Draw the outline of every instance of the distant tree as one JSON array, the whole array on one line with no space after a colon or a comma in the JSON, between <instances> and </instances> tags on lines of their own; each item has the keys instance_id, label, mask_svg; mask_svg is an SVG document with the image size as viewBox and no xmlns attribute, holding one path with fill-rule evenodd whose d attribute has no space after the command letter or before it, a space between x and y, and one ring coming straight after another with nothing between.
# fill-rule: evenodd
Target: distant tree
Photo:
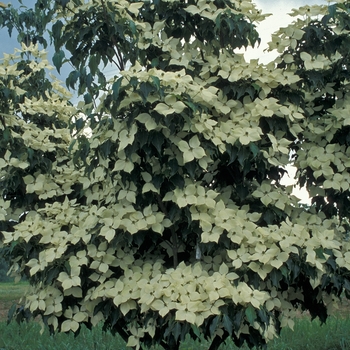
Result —
<instances>
[{"instance_id":1,"label":"distant tree","mask_svg":"<svg viewBox=\"0 0 350 350\"><path fill-rule=\"evenodd\" d=\"M9 269L9 265L7 261L2 257L1 250L0 252L0 282L7 282L11 280L11 279L7 274L7 273Z\"/></svg>"},{"instance_id":2,"label":"distant tree","mask_svg":"<svg viewBox=\"0 0 350 350\"><path fill-rule=\"evenodd\" d=\"M82 323L91 328L101 322L105 329L121 335L130 347L137 349L159 344L165 349L177 349L187 334L196 339L202 335L211 341L210 350L215 349L229 337L238 345L263 346L286 326L293 328L293 317L298 309L306 310L324 322L333 304L344 291L350 292L350 252L348 239L350 168L349 91L350 3L342 0L328 6L306 6L294 11L295 22L273 34L269 47L280 55L266 66L253 59L248 63L236 49L260 43L255 24L265 18L249 0L172 1L42 0L36 2L34 27L42 34L49 33L55 49L53 61L58 71L66 61L74 67L65 82L82 99L75 107L69 102L71 96L55 78L47 79L45 73L49 66L45 54L33 41L24 43L21 50L5 57L0 66L0 204L0 227L3 246L11 249L13 272L26 277L35 289L27 296L25 307L35 317L39 315L52 332L78 332ZM313 204L305 208L292 193L292 186L282 186L281 179L288 164L296 166L299 185L306 186ZM5 8L0 11L0 22L9 27L13 9ZM102 70L108 63L114 64L117 74L108 79ZM41 28L39 19L43 10L46 16Z\"/></svg>"}]
</instances>

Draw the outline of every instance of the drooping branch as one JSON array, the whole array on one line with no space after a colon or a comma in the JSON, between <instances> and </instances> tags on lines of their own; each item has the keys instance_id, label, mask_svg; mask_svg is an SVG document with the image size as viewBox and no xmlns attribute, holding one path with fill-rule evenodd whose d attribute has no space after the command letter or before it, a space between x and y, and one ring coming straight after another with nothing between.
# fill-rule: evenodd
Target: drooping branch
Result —
<instances>
[{"instance_id":1,"label":"drooping branch","mask_svg":"<svg viewBox=\"0 0 350 350\"><path fill-rule=\"evenodd\" d=\"M116 64L116 65L120 71L125 69L124 64L122 57L122 55L118 47L118 45L116 41L114 36L111 36L110 39L114 47L113 49L118 61L118 63L111 59L114 64ZM104 0L101 0L101 3L103 8L103 12L104 18L107 24L108 24L108 14L106 5Z\"/></svg>"},{"instance_id":2,"label":"drooping branch","mask_svg":"<svg viewBox=\"0 0 350 350\"><path fill-rule=\"evenodd\" d=\"M114 37L111 38L114 46L114 50L115 54L117 57L119 64L115 64L118 66L119 70L124 70L124 64L123 60L122 55L119 50L116 42Z\"/></svg>"}]
</instances>

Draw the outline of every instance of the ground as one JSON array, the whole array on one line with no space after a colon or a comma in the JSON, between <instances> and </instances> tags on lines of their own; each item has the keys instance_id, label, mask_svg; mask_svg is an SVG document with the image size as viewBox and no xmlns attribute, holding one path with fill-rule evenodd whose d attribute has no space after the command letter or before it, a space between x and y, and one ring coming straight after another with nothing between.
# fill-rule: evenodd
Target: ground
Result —
<instances>
[{"instance_id":1,"label":"ground","mask_svg":"<svg viewBox=\"0 0 350 350\"><path fill-rule=\"evenodd\" d=\"M12 301L0 301L0 322L8 321L7 320L7 318L8 312L12 305L13 304Z\"/></svg>"}]
</instances>

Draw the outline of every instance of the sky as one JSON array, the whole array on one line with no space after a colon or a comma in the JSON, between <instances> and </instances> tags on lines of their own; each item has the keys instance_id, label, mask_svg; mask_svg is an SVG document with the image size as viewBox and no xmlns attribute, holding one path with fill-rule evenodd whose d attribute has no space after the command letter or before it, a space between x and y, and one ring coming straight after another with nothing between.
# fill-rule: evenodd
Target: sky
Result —
<instances>
[{"instance_id":1,"label":"sky","mask_svg":"<svg viewBox=\"0 0 350 350\"><path fill-rule=\"evenodd\" d=\"M19 47L18 42L17 44L16 36L17 34L12 35L12 38L9 37L7 29L2 28L1 30L0 28L0 38L1 42L0 49L0 57L2 57L4 52L5 53L13 53L15 47ZM5 4L11 3L13 7L19 7L20 3L16 0L0 0ZM35 4L35 0L23 0L23 3L25 3L27 7L33 6Z\"/></svg>"},{"instance_id":2,"label":"sky","mask_svg":"<svg viewBox=\"0 0 350 350\"><path fill-rule=\"evenodd\" d=\"M265 13L269 13L273 14L257 26L262 39L260 47L248 50L244 52L246 59L259 58L261 62L266 63L272 61L276 54L272 52L264 52L270 39L272 33L276 31L281 27L286 26L294 19L288 15L292 8L296 8L307 5L322 4L326 2L323 0L294 0L290 1L280 0L256 0L255 2L260 9ZM19 47L19 46L16 40L16 34L10 38L7 32L7 29L0 29L0 59L3 55L3 53L12 53L15 47ZM306 190L296 188L293 193L303 202L308 203L309 201ZM295 170L291 166L287 170L289 175L285 177L284 182L286 184L293 184L294 180L293 181ZM23 3L28 7L33 6L36 0L23 0ZM61 79L65 81L65 76L69 73L62 68ZM20 6L18 0L12 0L11 3L14 7ZM9 2L6 0L1 0L5 3Z\"/></svg>"}]
</instances>

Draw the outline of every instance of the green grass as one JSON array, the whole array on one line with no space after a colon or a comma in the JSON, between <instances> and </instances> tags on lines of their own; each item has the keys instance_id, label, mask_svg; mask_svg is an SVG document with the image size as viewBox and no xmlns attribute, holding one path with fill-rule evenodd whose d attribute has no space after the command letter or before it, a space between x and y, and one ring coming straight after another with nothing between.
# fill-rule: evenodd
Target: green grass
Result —
<instances>
[{"instance_id":1,"label":"green grass","mask_svg":"<svg viewBox=\"0 0 350 350\"><path fill-rule=\"evenodd\" d=\"M327 320L326 324L321 326L320 322L317 320L312 321L308 318L304 318L296 320L294 330L288 329L283 330L280 338L275 340L269 344L268 349L271 350L343 350L350 349L350 335L349 331L350 327L350 318L340 318L333 316Z\"/></svg>"},{"instance_id":2,"label":"green grass","mask_svg":"<svg viewBox=\"0 0 350 350\"><path fill-rule=\"evenodd\" d=\"M41 328L39 324L34 322L26 323L19 325L13 323L7 326L3 321L0 325L0 350L59 350L63 349L68 350L127 350L126 346L122 339L118 336L114 337L109 333L104 333L99 327L90 332L85 327L75 339L73 335L58 334L53 337L49 335L46 330L42 336L39 332ZM343 319L332 317L327 321L326 325L321 326L317 321L311 322L307 319L301 319L297 321L294 332L288 329L283 330L281 337L268 344L268 350L345 350L350 349L350 319ZM196 343L187 339L180 349L185 350L203 350L208 349L208 343ZM237 348L229 342L220 347L220 350L236 350ZM241 349L247 350L248 346ZM162 349L158 346L157 350Z\"/></svg>"},{"instance_id":3,"label":"green grass","mask_svg":"<svg viewBox=\"0 0 350 350\"><path fill-rule=\"evenodd\" d=\"M33 322L28 323L24 323L20 325L12 323L8 326L4 323L0 323L0 350L63 350L88 350L92 349L105 350L126 349L125 343L118 337L114 337L107 333L103 333L101 329L96 329L91 332L86 329L82 330L78 337L74 338L73 334L58 334L53 337L49 335L47 331L40 335L40 324Z\"/></svg>"},{"instance_id":4,"label":"green grass","mask_svg":"<svg viewBox=\"0 0 350 350\"><path fill-rule=\"evenodd\" d=\"M9 326L4 322L0 322L0 350L53 350L58 349L73 350L106 350L110 349L127 350L125 343L119 336L114 337L109 333L104 333L99 326L92 331L83 328L81 332L76 338L71 334L58 334L53 337L48 334L47 330L40 336L40 325L36 322L24 323L20 325L12 322ZM327 320L326 324L321 326L319 321L311 321L306 317L296 320L294 331L287 329L282 330L281 337L269 343L268 350L346 350L350 349L350 317L342 317L332 316ZM25 292L28 287L27 283L0 283L0 301L3 305L7 305L11 306L12 301L17 301ZM200 343L187 340L181 345L181 350L204 350L208 349L208 343L204 342ZM236 350L237 348L230 341L221 346L219 350ZM160 350L163 348L158 347L153 350ZM249 347L243 347L242 350L247 350Z\"/></svg>"}]
</instances>

